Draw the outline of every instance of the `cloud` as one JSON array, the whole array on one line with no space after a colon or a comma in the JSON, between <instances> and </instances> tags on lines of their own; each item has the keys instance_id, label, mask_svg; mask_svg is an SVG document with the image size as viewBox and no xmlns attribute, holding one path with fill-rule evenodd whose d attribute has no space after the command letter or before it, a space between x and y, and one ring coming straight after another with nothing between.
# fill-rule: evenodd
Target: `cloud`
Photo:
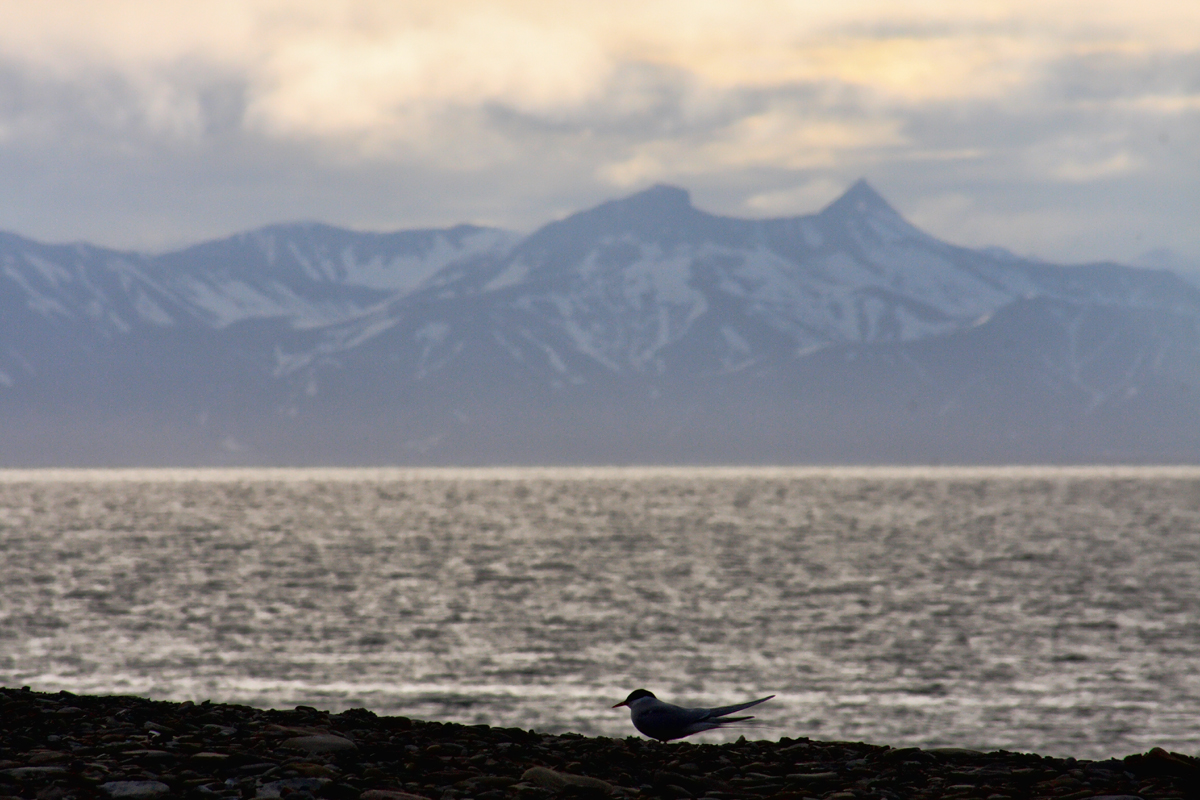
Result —
<instances>
[{"instance_id":1,"label":"cloud","mask_svg":"<svg viewBox=\"0 0 1200 800\"><path fill-rule=\"evenodd\" d=\"M1061 180L1080 183L1112 178L1126 174L1142 166L1144 162L1127 151L1122 150L1100 159L1084 160L1068 158L1054 166L1050 173L1054 177Z\"/></svg>"},{"instance_id":2,"label":"cloud","mask_svg":"<svg viewBox=\"0 0 1200 800\"><path fill-rule=\"evenodd\" d=\"M700 141L674 139L640 142L631 148L634 152L620 160L602 165L597 172L599 177L615 186L626 187L669 178L674 179L724 169L771 168L791 170L836 166L844 153L886 147L904 143L899 121L894 119L814 119L795 109L772 108L759 113L744 116Z\"/></svg>"},{"instance_id":3,"label":"cloud","mask_svg":"<svg viewBox=\"0 0 1200 800\"><path fill-rule=\"evenodd\" d=\"M297 216L370 228L480 220L527 228L566 211L654 181L684 182L709 209L729 213L800 213L865 174L903 211L952 195L993 198L970 206L954 224L982 240L1030 249L1004 236L1023 236L1053 256L1084 256L1101 247L1124 247L1109 229L1124 209L1149 209L1143 228L1177 249L1200 251L1200 234L1187 234L1200 168L1200 3L1169 0L1031 0L966 3L943 0L616 0L594 3L530 0L261 0L44 2L0 4L0 226L50 238L92 238L111 243L166 243ZM1034 224L1049 202L1086 210L1056 234ZM1096 237L1072 233L1094 217Z\"/></svg>"},{"instance_id":4,"label":"cloud","mask_svg":"<svg viewBox=\"0 0 1200 800\"><path fill-rule=\"evenodd\" d=\"M804 182L799 185L772 191L757 193L747 198L744 203L747 211L756 215L770 216L788 216L806 213L826 205L836 199L846 187L838 182L825 177Z\"/></svg>"},{"instance_id":5,"label":"cloud","mask_svg":"<svg viewBox=\"0 0 1200 800\"><path fill-rule=\"evenodd\" d=\"M539 20L499 13L485 4L449 4L457 13L440 15L416 25L399 25L383 30L347 27L331 31L306 29L281 42L256 65L257 77L247 119L248 124L275 135L332 138L359 137L369 141L430 142L440 118L458 119L452 111L492 104L530 114L551 113L583 104L603 86L614 66L605 52L582 32Z\"/></svg>"},{"instance_id":6,"label":"cloud","mask_svg":"<svg viewBox=\"0 0 1200 800\"><path fill-rule=\"evenodd\" d=\"M1024 256L1045 258L1049 255L1056 260L1073 263L1090 261L1111 260L1114 248L1129 248L1130 254L1126 260L1131 261L1144 245L1139 235L1153 223L1152 214L1114 208L1101 202L1073 204L1060 203L1047 196L1033 206L1008 193L996 193L982 201L976 196L955 191L937 195L930 195L908 210L907 216L917 225L957 244L978 247L1000 244ZM1101 238L1101 247L1089 251L1087 243Z\"/></svg>"},{"instance_id":7,"label":"cloud","mask_svg":"<svg viewBox=\"0 0 1200 800\"><path fill-rule=\"evenodd\" d=\"M1189 4L1160 3L1161 14L1131 13L1123 2L1091 3L1084 21L1075 2L972 4L941 2L760 2L749 11L743 3L702 0L563 5L557 2L316 2L194 3L111 0L102 5L53 2L7 5L0 14L0 51L11 63L24 62L58 80L87 82L88 73L117 74L139 91L143 117L163 119L165 127L189 125L179 83L162 77L185 64L238 76L248 92L244 125L267 136L326 139L339 148L357 140L367 158L386 152L385 143L433 143L462 118L454 110L495 104L525 114L559 117L589 112L614 100L609 85L621 67L641 63L672 71L705 90L720 93L807 84L838 84L865 90L885 105L1003 97L1036 81L1044 65L1067 52L1095 58L1097 54L1196 47L1200 16Z\"/></svg>"}]
</instances>

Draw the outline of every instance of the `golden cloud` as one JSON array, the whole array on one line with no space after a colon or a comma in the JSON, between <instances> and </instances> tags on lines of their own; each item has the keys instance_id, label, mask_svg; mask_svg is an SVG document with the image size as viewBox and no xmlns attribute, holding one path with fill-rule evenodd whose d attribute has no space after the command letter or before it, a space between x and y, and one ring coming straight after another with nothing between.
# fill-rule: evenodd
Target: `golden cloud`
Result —
<instances>
[{"instance_id":1,"label":"golden cloud","mask_svg":"<svg viewBox=\"0 0 1200 800\"><path fill-rule=\"evenodd\" d=\"M107 0L103 4L44 0L0 6L0 56L67 76L107 69L127 76L165 127L189 128L187 103L172 96L159 75L167 64L206 63L240 76L248 89L247 125L273 136L359 141L385 148L390 141L435 147L447 135L445 110L499 105L534 114L561 115L602 102L611 76L624 63L654 64L687 76L701 94L819 82L852 86L885 105L1003 96L1037 79L1046 62L1078 53L1200 49L1200 3L1171 0L1015 0L969 3L952 0L622 0L592 3L557 0L457 0L453 2L374 0L208 0ZM703 142L704 155L728 162L776 157L794 165L800 151L818 152L838 134L884 141L896 133L846 122L840 131L791 119L784 130L769 116L744 119L728 140ZM637 174L664 160L651 144L631 159L623 174ZM782 144L767 142L764 133L783 135Z\"/></svg>"},{"instance_id":2,"label":"golden cloud","mask_svg":"<svg viewBox=\"0 0 1200 800\"><path fill-rule=\"evenodd\" d=\"M796 169L834 166L849 152L904 145L899 121L890 119L846 120L810 118L798 110L775 109L767 112L743 118L704 141L694 142L666 139L640 143L625 157L599 167L597 176L612 185L626 187L675 176L707 172L716 169L734 169L769 166Z\"/></svg>"}]
</instances>

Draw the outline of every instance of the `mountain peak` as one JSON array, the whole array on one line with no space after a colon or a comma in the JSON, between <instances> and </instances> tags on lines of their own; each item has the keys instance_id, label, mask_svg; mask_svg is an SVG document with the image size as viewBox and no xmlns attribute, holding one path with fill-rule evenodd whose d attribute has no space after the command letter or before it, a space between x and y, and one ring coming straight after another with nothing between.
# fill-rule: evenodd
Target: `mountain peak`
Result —
<instances>
[{"instance_id":1,"label":"mountain peak","mask_svg":"<svg viewBox=\"0 0 1200 800\"><path fill-rule=\"evenodd\" d=\"M634 218L681 219L697 212L691 204L690 193L685 189L661 183L630 195L605 202L589 210L581 212L574 216L599 216L609 218Z\"/></svg>"},{"instance_id":2,"label":"mountain peak","mask_svg":"<svg viewBox=\"0 0 1200 800\"><path fill-rule=\"evenodd\" d=\"M882 213L899 216L886 200L864 179L860 178L837 199L831 203L819 213L839 215L850 213L860 215L874 215Z\"/></svg>"},{"instance_id":3,"label":"mountain peak","mask_svg":"<svg viewBox=\"0 0 1200 800\"><path fill-rule=\"evenodd\" d=\"M665 235L668 239L679 238L702 214L692 207L689 193L683 189L663 184L657 184L649 188L626 197L608 201L588 210L577 213L542 228L527 239L524 245L539 248L546 246L574 248L599 236L636 232L645 237L660 239Z\"/></svg>"},{"instance_id":4,"label":"mountain peak","mask_svg":"<svg viewBox=\"0 0 1200 800\"><path fill-rule=\"evenodd\" d=\"M864 223L877 234L881 235L887 230L887 237L915 238L928 238L928 235L910 223L899 213L864 179L859 179L838 198L819 212L820 217L840 225L852 224L855 228Z\"/></svg>"},{"instance_id":5,"label":"mountain peak","mask_svg":"<svg viewBox=\"0 0 1200 800\"><path fill-rule=\"evenodd\" d=\"M691 209L690 193L685 189L665 184L659 183L625 198L613 201L612 203L648 210L676 210Z\"/></svg>"}]
</instances>

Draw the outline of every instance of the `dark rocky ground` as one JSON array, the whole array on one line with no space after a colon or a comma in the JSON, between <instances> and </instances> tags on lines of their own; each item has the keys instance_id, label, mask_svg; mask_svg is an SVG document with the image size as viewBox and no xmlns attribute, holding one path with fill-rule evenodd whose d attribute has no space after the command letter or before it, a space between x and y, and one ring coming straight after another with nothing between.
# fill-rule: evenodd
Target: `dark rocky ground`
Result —
<instances>
[{"instance_id":1,"label":"dark rocky ground","mask_svg":"<svg viewBox=\"0 0 1200 800\"><path fill-rule=\"evenodd\" d=\"M284 711L230 705L157 702L135 697L98 697L0 688L0 798L123 798L313 797L373 800L517 800L657 798L820 800L971 798L997 800L1114 798L1200 798L1200 760L1158 750L1117 760L1094 762L1006 752L900 749L857 743L784 739L715 745L687 742L664 744L639 738L610 739L381 717L358 708L337 715L305 707Z\"/></svg>"}]
</instances>

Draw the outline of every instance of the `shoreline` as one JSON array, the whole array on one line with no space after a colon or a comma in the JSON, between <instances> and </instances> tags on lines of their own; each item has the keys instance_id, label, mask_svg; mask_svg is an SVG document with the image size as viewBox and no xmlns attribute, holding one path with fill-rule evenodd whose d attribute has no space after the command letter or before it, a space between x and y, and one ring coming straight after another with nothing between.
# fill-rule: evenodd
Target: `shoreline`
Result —
<instances>
[{"instance_id":1,"label":"shoreline","mask_svg":"<svg viewBox=\"0 0 1200 800\"><path fill-rule=\"evenodd\" d=\"M381 482L456 481L493 482L536 480L585 481L643 480L689 478L719 480L743 478L786 480L1033 480L1060 479L1079 480L1200 479L1200 463L1153 462L1149 463L984 463L881 463L777 464L663 464L597 465L393 466L361 467L317 466L97 467L36 467L0 466L0 484L47 483L213 483L251 481L280 483L376 481Z\"/></svg>"},{"instance_id":2,"label":"shoreline","mask_svg":"<svg viewBox=\"0 0 1200 800\"><path fill-rule=\"evenodd\" d=\"M331 798L337 800L524 800L634 798L737 800L979 799L994 800L1117 798L1150 800L1200 797L1200 759L1157 750L1102 762L1001 751L986 753L949 747L932 750L787 738L716 745L690 740L662 744L635 736L613 739L377 716L362 708L334 714L304 706L289 710L265 710L221 703L178 703L127 696L91 696L0 688L0 798L55 800L94 798Z\"/></svg>"},{"instance_id":3,"label":"shoreline","mask_svg":"<svg viewBox=\"0 0 1200 800\"><path fill-rule=\"evenodd\" d=\"M1200 798L1200 759L1157 749L1119 759L1091 761L1000 751L988 753L951 748L925 750L802 738L710 744L696 738L664 744L634 736L615 739L378 716L362 708L335 714L304 706L289 710L265 710L231 704L155 701L133 696L94 696L0 688L0 798L241 798L250 797L333 798L337 800L549 800L553 798L608 798L834 800L936 800L940 798L1002 800L1114 798Z\"/></svg>"}]
</instances>

